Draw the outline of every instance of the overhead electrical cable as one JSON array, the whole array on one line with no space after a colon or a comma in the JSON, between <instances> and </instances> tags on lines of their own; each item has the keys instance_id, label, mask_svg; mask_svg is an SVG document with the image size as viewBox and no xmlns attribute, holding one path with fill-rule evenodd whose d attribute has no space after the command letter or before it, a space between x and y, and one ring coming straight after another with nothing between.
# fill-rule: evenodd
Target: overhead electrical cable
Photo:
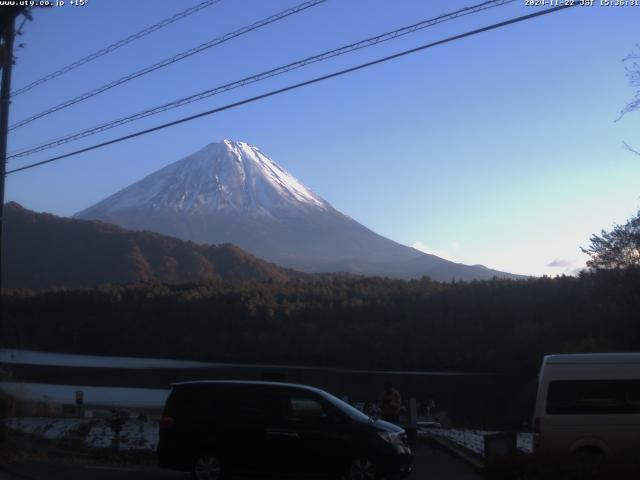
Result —
<instances>
[{"instance_id":1,"label":"overhead electrical cable","mask_svg":"<svg viewBox=\"0 0 640 480\"><path fill-rule=\"evenodd\" d=\"M207 0L174 15L144 29L82 58L36 80L31 83L13 91L10 96L14 97L17 96L62 75L105 55L111 53L124 46L159 30L180 20L222 1L223 0Z\"/></svg>"},{"instance_id":2,"label":"overhead electrical cable","mask_svg":"<svg viewBox=\"0 0 640 480\"><path fill-rule=\"evenodd\" d=\"M151 108L136 113L39 144L21 149L9 155L8 159L20 158L68 143L157 114L208 98L215 95L273 77L312 64L369 47L410 34L441 23L517 1L518 0L492 0L471 6L386 33L353 43L300 60L195 94Z\"/></svg>"},{"instance_id":3,"label":"overhead electrical cable","mask_svg":"<svg viewBox=\"0 0 640 480\"><path fill-rule=\"evenodd\" d=\"M14 130L30 123L38 119L105 92L115 87L192 56L203 51L226 42L232 39L276 22L305 10L316 6L328 0L308 0L298 5L236 30L187 50L149 66L103 85L31 116L16 123L10 126L9 131Z\"/></svg>"},{"instance_id":4,"label":"overhead electrical cable","mask_svg":"<svg viewBox=\"0 0 640 480\"><path fill-rule=\"evenodd\" d=\"M217 113L303 87L360 70L437 46L496 29L573 7L578 4L566 4L517 17L430 43L348 68L275 90L193 115L117 138L41 161L7 171L7 175L33 168L73 156L127 140Z\"/></svg>"}]
</instances>

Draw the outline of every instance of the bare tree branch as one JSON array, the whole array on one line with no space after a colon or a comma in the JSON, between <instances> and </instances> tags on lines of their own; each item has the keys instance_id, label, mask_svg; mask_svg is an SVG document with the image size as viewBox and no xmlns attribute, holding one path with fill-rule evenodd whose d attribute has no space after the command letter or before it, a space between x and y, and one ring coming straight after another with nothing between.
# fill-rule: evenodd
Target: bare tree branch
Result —
<instances>
[{"instance_id":1,"label":"bare tree branch","mask_svg":"<svg viewBox=\"0 0 640 480\"><path fill-rule=\"evenodd\" d=\"M626 75L628 79L629 86L635 89L634 95L631 101L627 102L626 106L621 110L616 122L620 120L624 115L640 109L640 44L636 44L637 52L630 53L627 57L623 58L623 62L628 63L625 67Z\"/></svg>"},{"instance_id":2,"label":"bare tree branch","mask_svg":"<svg viewBox=\"0 0 640 480\"><path fill-rule=\"evenodd\" d=\"M629 113L640 110L640 43L635 45L637 51L633 51L622 60L624 62L628 64L625 66L626 74L628 80L629 86L635 90L634 95L631 101L627 102L626 106L620 112L618 118L614 121L617 122L622 119L622 117ZM627 143L623 141L624 148L630 152L640 156L640 151L632 147Z\"/></svg>"}]
</instances>

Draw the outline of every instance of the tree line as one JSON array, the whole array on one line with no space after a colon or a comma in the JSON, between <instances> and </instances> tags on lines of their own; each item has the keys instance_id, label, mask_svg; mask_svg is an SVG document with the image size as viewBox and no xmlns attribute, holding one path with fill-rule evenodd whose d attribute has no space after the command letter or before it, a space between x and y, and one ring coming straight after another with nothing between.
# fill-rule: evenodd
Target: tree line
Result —
<instances>
[{"instance_id":1,"label":"tree line","mask_svg":"<svg viewBox=\"0 0 640 480\"><path fill-rule=\"evenodd\" d=\"M39 292L24 290L6 291L3 299L1 343L6 347L92 354L173 357L212 361L296 364L382 368L532 373L538 370L543 355L554 353L613 351L640 351L640 267L586 272L577 277L538 278L521 281L495 279L487 281L442 283L426 278L408 281L382 278L334 278L284 282L214 281L177 285L150 283L131 285L108 285L91 289L61 289Z\"/></svg>"}]
</instances>

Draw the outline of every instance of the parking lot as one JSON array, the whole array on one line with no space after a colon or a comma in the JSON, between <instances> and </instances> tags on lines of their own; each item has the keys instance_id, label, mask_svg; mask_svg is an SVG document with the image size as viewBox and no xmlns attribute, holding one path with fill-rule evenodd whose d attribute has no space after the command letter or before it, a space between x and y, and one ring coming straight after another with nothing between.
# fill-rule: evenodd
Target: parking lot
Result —
<instances>
[{"instance_id":1,"label":"parking lot","mask_svg":"<svg viewBox=\"0 0 640 480\"><path fill-rule=\"evenodd\" d=\"M0 480L84 480L88 478L95 480L177 480L189 478L186 475L152 468L120 466L76 464L68 462L32 462L12 463L7 470L0 470ZM482 477L462 460L443 450L430 444L420 443L416 449L416 455L414 465L414 472L410 478L416 480L477 480Z\"/></svg>"}]
</instances>

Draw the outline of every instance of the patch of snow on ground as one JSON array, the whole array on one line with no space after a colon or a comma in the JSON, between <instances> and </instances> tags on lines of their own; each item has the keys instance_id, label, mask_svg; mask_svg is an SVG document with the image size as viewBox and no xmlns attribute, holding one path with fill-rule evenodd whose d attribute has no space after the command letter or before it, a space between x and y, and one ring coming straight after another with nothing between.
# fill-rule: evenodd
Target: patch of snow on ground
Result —
<instances>
[{"instance_id":1,"label":"patch of snow on ground","mask_svg":"<svg viewBox=\"0 0 640 480\"><path fill-rule=\"evenodd\" d=\"M12 429L26 433L35 435L47 439L59 439L65 437L72 431L78 428L82 420L67 418L57 419L46 417L35 417L19 418L10 418L5 421L6 426Z\"/></svg>"},{"instance_id":2,"label":"patch of snow on ground","mask_svg":"<svg viewBox=\"0 0 640 480\"><path fill-rule=\"evenodd\" d=\"M159 432L158 424L155 422L142 422L135 420L137 421L128 421L123 427L121 435L121 440L126 447L124 448L132 449L155 450L157 445Z\"/></svg>"},{"instance_id":3,"label":"patch of snow on ground","mask_svg":"<svg viewBox=\"0 0 640 480\"><path fill-rule=\"evenodd\" d=\"M158 424L155 422L143 422L136 420L127 420L120 433L120 448L123 450L155 450L157 445L158 437ZM94 424L88 434L85 440L85 446L92 448L109 448L113 446L114 436L107 420L103 420Z\"/></svg>"},{"instance_id":4,"label":"patch of snow on ground","mask_svg":"<svg viewBox=\"0 0 640 480\"><path fill-rule=\"evenodd\" d=\"M480 456L484 456L484 435L499 433L495 431L452 429L446 429L430 428L418 431L418 436L423 437L431 436L444 438ZM532 453L532 433L517 433L517 448L524 453Z\"/></svg>"},{"instance_id":5,"label":"patch of snow on ground","mask_svg":"<svg viewBox=\"0 0 640 480\"><path fill-rule=\"evenodd\" d=\"M69 437L73 432L78 430L83 424L90 426L83 443L90 448L112 448L114 441L114 434L109 425L109 419L91 420L71 418L25 417L8 418L5 423L8 428L24 433L30 434L50 440L62 440ZM120 450L156 450L158 438L158 424L154 421L143 422L136 419L129 419L124 424L120 433Z\"/></svg>"},{"instance_id":6,"label":"patch of snow on ground","mask_svg":"<svg viewBox=\"0 0 640 480\"><path fill-rule=\"evenodd\" d=\"M113 444L113 433L107 422L99 422L92 426L85 440L85 444L89 447L94 448L110 448Z\"/></svg>"},{"instance_id":7,"label":"patch of snow on ground","mask_svg":"<svg viewBox=\"0 0 640 480\"><path fill-rule=\"evenodd\" d=\"M533 433L518 433L517 438L517 448L521 451L525 453L533 453Z\"/></svg>"}]
</instances>

